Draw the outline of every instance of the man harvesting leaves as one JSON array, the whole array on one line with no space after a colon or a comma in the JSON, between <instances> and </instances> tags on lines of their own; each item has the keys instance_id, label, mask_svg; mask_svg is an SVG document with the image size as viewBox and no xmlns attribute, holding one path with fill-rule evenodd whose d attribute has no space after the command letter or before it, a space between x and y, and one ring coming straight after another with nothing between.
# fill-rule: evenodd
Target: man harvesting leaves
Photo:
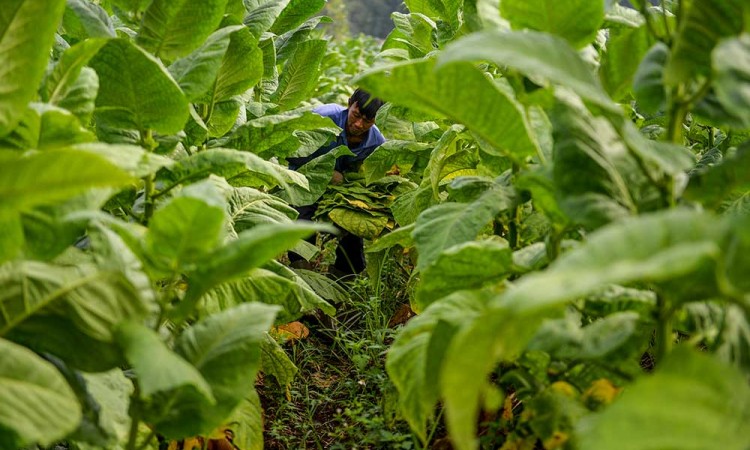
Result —
<instances>
[{"instance_id":1,"label":"man harvesting leaves","mask_svg":"<svg viewBox=\"0 0 750 450\"><path fill-rule=\"evenodd\" d=\"M346 146L355 154L337 158L330 184L336 185L343 182L347 172L356 172L363 161L379 146L386 141L374 122L377 112L383 104L383 100L373 97L363 89L356 89L349 99L347 108L336 104L326 104L312 110L316 113L330 119L343 130L334 141L320 148L308 156L297 158L288 158L289 168L295 170L312 160L327 153L340 146ZM363 241L361 237L344 232L339 241L334 268L342 274L352 274L361 272L365 267ZM312 220L318 204L297 207L300 219ZM300 257L294 255L290 255L293 261Z\"/></svg>"}]
</instances>

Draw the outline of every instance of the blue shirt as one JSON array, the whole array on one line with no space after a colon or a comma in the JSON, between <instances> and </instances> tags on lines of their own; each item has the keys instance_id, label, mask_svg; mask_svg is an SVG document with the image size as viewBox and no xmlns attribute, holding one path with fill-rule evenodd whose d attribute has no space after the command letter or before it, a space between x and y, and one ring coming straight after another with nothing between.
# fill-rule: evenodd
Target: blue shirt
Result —
<instances>
[{"instance_id":1,"label":"blue shirt","mask_svg":"<svg viewBox=\"0 0 750 450\"><path fill-rule=\"evenodd\" d=\"M349 147L346 137L346 123L349 109L337 104L326 104L312 110L323 117L329 117L338 126L343 129L334 141L320 148L311 154L305 157L293 158L287 158L290 169L295 170L315 158L325 154L342 145ZM360 144L355 147L349 149L356 155L352 156L344 156L340 157L336 160L335 169L340 172L352 171L357 169L357 164L365 159L379 146L385 142L385 139L375 124L368 131L366 136Z\"/></svg>"}]
</instances>

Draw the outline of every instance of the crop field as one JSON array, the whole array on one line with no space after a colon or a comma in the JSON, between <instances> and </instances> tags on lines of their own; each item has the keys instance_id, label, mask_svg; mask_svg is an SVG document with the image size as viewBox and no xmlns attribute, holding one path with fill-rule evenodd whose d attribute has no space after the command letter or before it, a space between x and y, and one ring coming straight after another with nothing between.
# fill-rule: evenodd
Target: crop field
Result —
<instances>
[{"instance_id":1,"label":"crop field","mask_svg":"<svg viewBox=\"0 0 750 450\"><path fill-rule=\"evenodd\" d=\"M346 15L340 0L3 0L0 9L0 450L255 450L259 449L750 450L750 0L676 0L616 2L611 0L408 0L391 17L394 27L386 39L329 32ZM357 87L384 101L373 122L387 139L353 170L338 172L355 145L331 146L351 130L312 110L328 103L345 106ZM362 238L367 269L355 274L340 271L341 245ZM294 163L325 146L332 149L298 167ZM310 204L317 207L312 221L298 219Z\"/></svg>"}]
</instances>

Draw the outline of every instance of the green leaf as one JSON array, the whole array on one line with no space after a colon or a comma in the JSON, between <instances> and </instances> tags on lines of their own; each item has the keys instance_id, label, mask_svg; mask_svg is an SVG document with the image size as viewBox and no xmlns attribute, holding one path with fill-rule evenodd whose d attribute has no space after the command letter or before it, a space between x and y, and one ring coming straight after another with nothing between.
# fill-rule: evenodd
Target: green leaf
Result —
<instances>
[{"instance_id":1,"label":"green leaf","mask_svg":"<svg viewBox=\"0 0 750 450\"><path fill-rule=\"evenodd\" d=\"M360 77L357 82L374 94L395 103L437 118L447 117L464 124L473 133L491 146L487 150L495 154L508 156L520 162L527 156L536 154L538 145L531 136L526 118L520 105L503 90L485 76L482 71L467 63L459 63L436 68L434 59L426 59L370 70ZM485 113L492 110L491 116Z\"/></svg>"},{"instance_id":2,"label":"green leaf","mask_svg":"<svg viewBox=\"0 0 750 450\"><path fill-rule=\"evenodd\" d=\"M50 50L54 41L55 32L65 9L65 0L52 0L42 3L32 0L10 0L3 5L3 13L0 17L0 57L4 62L0 77L0 84L3 88L3 95L0 104L0 137L7 135L16 125L26 105L36 97L39 84L45 72Z\"/></svg>"},{"instance_id":3,"label":"green leaf","mask_svg":"<svg viewBox=\"0 0 750 450\"><path fill-rule=\"evenodd\" d=\"M28 349L0 338L0 447L9 449L25 447L36 444L47 446L63 438L75 429L81 418L81 409L76 397L63 377L52 364L42 359Z\"/></svg>"},{"instance_id":4,"label":"green leaf","mask_svg":"<svg viewBox=\"0 0 750 450\"><path fill-rule=\"evenodd\" d=\"M190 54L176 61L169 66L168 70L185 94L189 101L195 101L205 94L214 84L219 73L223 59L229 47L231 34L244 28L240 25L222 28L211 34L201 46Z\"/></svg>"},{"instance_id":5,"label":"green leaf","mask_svg":"<svg viewBox=\"0 0 750 450\"><path fill-rule=\"evenodd\" d=\"M21 120L17 127L5 140L8 146L24 150L29 149L54 149L82 142L89 142L96 139L95 135L81 125L77 117L67 110L49 104L31 103L27 112Z\"/></svg>"},{"instance_id":6,"label":"green leaf","mask_svg":"<svg viewBox=\"0 0 750 450\"><path fill-rule=\"evenodd\" d=\"M283 324L299 319L303 314L311 312L318 308L334 312L333 308L309 289L294 280L265 269L253 269L247 272L247 276L241 279L223 283L208 291L201 299L205 306L205 313L210 314L227 310L242 303L253 302L263 303L282 307L277 316L277 323Z\"/></svg>"},{"instance_id":7,"label":"green leaf","mask_svg":"<svg viewBox=\"0 0 750 450\"><path fill-rule=\"evenodd\" d=\"M616 30L610 30L610 36L607 42L607 50L603 58L599 73L602 84L609 95L616 101L620 101L631 89L635 73L648 50L649 42L649 36L645 25L638 28L628 28Z\"/></svg>"},{"instance_id":8,"label":"green leaf","mask_svg":"<svg viewBox=\"0 0 750 450\"><path fill-rule=\"evenodd\" d=\"M131 322L125 322L120 324L115 332L116 339L137 377L141 399L148 400L154 399L158 404L160 400L168 401L178 390L189 391L197 403L209 405L215 401L210 388L196 368L168 348L157 333L147 327ZM159 403L156 408L162 409Z\"/></svg>"},{"instance_id":9,"label":"green leaf","mask_svg":"<svg viewBox=\"0 0 750 450\"><path fill-rule=\"evenodd\" d=\"M419 254L417 268L422 271L436 262L439 256L444 250L456 245L475 239L478 233L501 211L511 206L513 199L505 189L497 187L489 190L473 203L445 203L434 206L424 211L417 219L413 234L415 244Z\"/></svg>"},{"instance_id":10,"label":"green leaf","mask_svg":"<svg viewBox=\"0 0 750 450\"><path fill-rule=\"evenodd\" d=\"M725 232L723 224L708 214L683 210L671 210L623 220L605 227L590 235L584 244L562 255L544 272L525 276L503 298L504 304L522 310L563 304L567 301L591 292L606 285L631 283L637 281L645 281L663 287L673 300L697 301L716 295L715 265L720 253L719 242Z\"/></svg>"},{"instance_id":11,"label":"green leaf","mask_svg":"<svg viewBox=\"0 0 750 450\"><path fill-rule=\"evenodd\" d=\"M11 210L27 210L38 205L48 204L67 199L97 187L120 187L131 181L130 176L101 157L82 151L65 149L42 152L32 152L21 155L0 152L0 164L3 168L4 174L0 179L0 209Z\"/></svg>"},{"instance_id":12,"label":"green leaf","mask_svg":"<svg viewBox=\"0 0 750 450\"><path fill-rule=\"evenodd\" d=\"M500 4L501 15L511 23L513 29L529 29L549 33L565 39L575 48L581 48L593 41L604 19L604 1L598 1L578 0L562 2L551 0L503 0Z\"/></svg>"},{"instance_id":13,"label":"green leaf","mask_svg":"<svg viewBox=\"0 0 750 450\"><path fill-rule=\"evenodd\" d=\"M437 27L434 21L422 14L417 13L407 14L402 14L398 12L394 12L391 17L397 30L404 36L405 43L412 58L418 58L423 57L435 49L433 42L433 33L435 33Z\"/></svg>"},{"instance_id":14,"label":"green leaf","mask_svg":"<svg viewBox=\"0 0 750 450\"><path fill-rule=\"evenodd\" d=\"M177 403L181 414L164 417L155 427L169 437L186 437L185 430L206 434L223 424L242 401L245 394L253 391L256 374L260 365L261 345L274 320L278 307L259 304L247 303L214 315L193 325L178 338L175 347L175 352L197 368L210 386L217 403L208 407L182 402L184 397L178 398Z\"/></svg>"},{"instance_id":15,"label":"green leaf","mask_svg":"<svg viewBox=\"0 0 750 450\"><path fill-rule=\"evenodd\" d=\"M232 185L259 188L263 186L269 188L277 186L287 187L291 184L307 187L307 180L301 175L282 166L265 160L251 153L228 149L217 148L196 153L185 159L177 161L172 167L159 172L157 179L167 181L171 185L165 189L170 189L178 185L203 179L212 174L223 177Z\"/></svg>"},{"instance_id":16,"label":"green leaf","mask_svg":"<svg viewBox=\"0 0 750 450\"><path fill-rule=\"evenodd\" d=\"M427 150L432 150L433 146L429 144L411 141L388 140L367 157L363 163L362 170L364 171L366 184L369 184L378 179L383 177L396 166L400 175L404 176L409 173L419 157L421 153L426 153Z\"/></svg>"},{"instance_id":17,"label":"green leaf","mask_svg":"<svg viewBox=\"0 0 750 450\"><path fill-rule=\"evenodd\" d=\"M746 2L742 0L724 0L713 2L702 0L696 0L683 5L684 9L671 54L664 71L664 82L672 86L689 80L701 75L709 75L711 71L711 52L721 39L738 35L743 29L743 18L747 8Z\"/></svg>"},{"instance_id":18,"label":"green leaf","mask_svg":"<svg viewBox=\"0 0 750 450\"><path fill-rule=\"evenodd\" d=\"M628 388L617 401L599 414L588 416L579 423L577 431L581 450L608 448L614 450L635 448L650 450L669 448L691 450L714 448L742 450L750 446L750 438L746 431L750 423L750 393L744 375L727 365L720 363L710 356L685 347L679 347L657 369L654 375L641 378Z\"/></svg>"},{"instance_id":19,"label":"green leaf","mask_svg":"<svg viewBox=\"0 0 750 450\"><path fill-rule=\"evenodd\" d=\"M179 87L159 61L125 39L114 39L108 41L90 62L90 66L96 70L100 80L100 87L96 102L95 117L98 123L117 128L134 129L139 131L152 130L167 134L181 131L189 115L187 99Z\"/></svg>"},{"instance_id":20,"label":"green leaf","mask_svg":"<svg viewBox=\"0 0 750 450\"><path fill-rule=\"evenodd\" d=\"M217 140L213 145L218 146L234 148L251 152L265 158L278 157L287 157L300 147L296 146L290 151L282 154L274 151L275 147L292 137L299 136L298 132L319 130L334 136L339 134L341 130L328 118L319 115L303 108L276 114L272 114L253 119L240 126L225 138Z\"/></svg>"},{"instance_id":21,"label":"green leaf","mask_svg":"<svg viewBox=\"0 0 750 450\"><path fill-rule=\"evenodd\" d=\"M95 108L95 101L98 93L99 85L99 80L95 70L85 66L78 77L64 93L62 97L57 101L57 105L66 109L78 117L82 124L89 124Z\"/></svg>"},{"instance_id":22,"label":"green leaf","mask_svg":"<svg viewBox=\"0 0 750 450\"><path fill-rule=\"evenodd\" d=\"M148 152L141 147L133 145L94 143L87 143L85 144L79 144L73 147L76 151L87 152L96 155L108 161L134 178L142 178L155 173L162 168L168 168L174 165L174 159Z\"/></svg>"},{"instance_id":23,"label":"green leaf","mask_svg":"<svg viewBox=\"0 0 750 450\"><path fill-rule=\"evenodd\" d=\"M291 186L277 194L283 199L294 205L300 206L305 205L310 205L319 200L326 190L332 179L336 159L342 156L354 155L346 146L339 146L331 151L312 160L297 169L298 172L306 177L309 183L308 190L298 186Z\"/></svg>"},{"instance_id":24,"label":"green leaf","mask_svg":"<svg viewBox=\"0 0 750 450\"><path fill-rule=\"evenodd\" d=\"M645 112L653 114L665 106L666 96L663 79L664 75L664 67L669 57L670 48L663 43L659 42L651 47L643 58L637 70L634 75L633 84L633 93L638 103L639 108L642 108Z\"/></svg>"},{"instance_id":25,"label":"green leaf","mask_svg":"<svg viewBox=\"0 0 750 450\"><path fill-rule=\"evenodd\" d=\"M460 327L468 324L483 312L488 299L486 294L465 291L450 296L435 303L409 322L399 334L389 350L386 362L386 369L398 390L400 410L412 429L422 441L426 441L427 433L426 427L428 419L432 417L439 397L439 385L442 372L441 368L445 354L453 338Z\"/></svg>"},{"instance_id":26,"label":"green leaf","mask_svg":"<svg viewBox=\"0 0 750 450\"><path fill-rule=\"evenodd\" d=\"M707 167L692 175L684 194L685 198L702 202L706 207L716 208L734 192L741 192L750 188L750 145L742 145L734 156L726 158L719 164Z\"/></svg>"},{"instance_id":27,"label":"green leaf","mask_svg":"<svg viewBox=\"0 0 750 450\"><path fill-rule=\"evenodd\" d=\"M317 86L321 63L325 55L328 41L320 39L312 39L299 44L293 55L283 68L277 89L271 97L270 101L279 105L281 111L292 109L302 101L308 98Z\"/></svg>"},{"instance_id":28,"label":"green leaf","mask_svg":"<svg viewBox=\"0 0 750 450\"><path fill-rule=\"evenodd\" d=\"M281 346L268 334L261 345L262 356L261 357L261 370L265 376L273 376L280 386L288 386L293 380L298 370L297 368L287 355Z\"/></svg>"},{"instance_id":29,"label":"green leaf","mask_svg":"<svg viewBox=\"0 0 750 450\"><path fill-rule=\"evenodd\" d=\"M291 0L284 8L274 22L269 31L275 34L280 35L289 31L297 27L307 20L311 16L320 11L326 5L326 0Z\"/></svg>"},{"instance_id":30,"label":"green leaf","mask_svg":"<svg viewBox=\"0 0 750 450\"><path fill-rule=\"evenodd\" d=\"M151 0L111 0L112 4L119 6L121 8L127 12L136 13L145 11L146 7L150 4Z\"/></svg>"},{"instance_id":31,"label":"green leaf","mask_svg":"<svg viewBox=\"0 0 750 450\"><path fill-rule=\"evenodd\" d=\"M83 0L68 0L64 20L64 24L65 30L68 35L73 34L82 41L87 38L116 37L114 26L111 19L105 10L98 4ZM81 29L78 33L75 29Z\"/></svg>"},{"instance_id":32,"label":"green leaf","mask_svg":"<svg viewBox=\"0 0 750 450\"><path fill-rule=\"evenodd\" d=\"M621 113L604 91L584 61L566 42L547 34L535 32L505 32L498 30L489 30L464 37L447 46L439 56L439 66L465 61L488 60L502 67L506 66L520 71L529 76L544 78L555 84L559 84L572 90L581 97L610 112Z\"/></svg>"},{"instance_id":33,"label":"green leaf","mask_svg":"<svg viewBox=\"0 0 750 450\"><path fill-rule=\"evenodd\" d=\"M290 0L273 1L265 2L249 12L242 23L249 29L256 43L259 41L262 34L271 28L284 9L290 2Z\"/></svg>"},{"instance_id":34,"label":"green leaf","mask_svg":"<svg viewBox=\"0 0 750 450\"><path fill-rule=\"evenodd\" d=\"M348 208L334 208L328 214L328 218L337 225L349 232L357 236L367 239L373 239L380 235L388 223L389 219L387 216L375 216L366 211L355 210Z\"/></svg>"},{"instance_id":35,"label":"green leaf","mask_svg":"<svg viewBox=\"0 0 750 450\"><path fill-rule=\"evenodd\" d=\"M412 247L414 244L412 233L416 224L412 223L412 224L402 227L381 236L364 250L369 253L382 251L398 245L404 248Z\"/></svg>"},{"instance_id":36,"label":"green leaf","mask_svg":"<svg viewBox=\"0 0 750 450\"><path fill-rule=\"evenodd\" d=\"M27 261L22 261L3 265L0 275L2 315L0 319L0 333L40 351L50 352L77 367L92 370L107 370L120 361L111 349L104 350L112 343L112 331L119 322L127 319L140 320L148 314L150 286L144 287L131 280L119 269L104 266L98 270L91 264L70 267ZM92 349L92 353L80 352L74 342ZM98 345L103 348L100 353L94 352ZM45 331L52 323L57 325ZM65 330L57 330L58 325Z\"/></svg>"},{"instance_id":37,"label":"green leaf","mask_svg":"<svg viewBox=\"0 0 750 450\"><path fill-rule=\"evenodd\" d=\"M716 75L715 86L716 94L722 105L742 122L744 128L750 129L750 58L746 55L750 54L750 34L744 33L737 38L725 40L719 43L712 53L712 64Z\"/></svg>"},{"instance_id":38,"label":"green leaf","mask_svg":"<svg viewBox=\"0 0 750 450\"><path fill-rule=\"evenodd\" d=\"M173 274L189 272L201 264L208 255L223 242L226 218L226 201L216 187L209 180L186 187L180 194L159 208L153 215L150 221L144 245L154 264L164 272Z\"/></svg>"},{"instance_id":39,"label":"green leaf","mask_svg":"<svg viewBox=\"0 0 750 450\"><path fill-rule=\"evenodd\" d=\"M216 250L207 256L205 263L196 267L196 271L190 274L191 283L179 311L175 311L178 316L183 316L190 313L195 302L208 290L220 284L240 277L248 273L251 269L259 267L295 245L298 240L308 236L316 231L330 231L330 227L315 224L292 223L288 224L274 224L260 225L239 234L237 239Z\"/></svg>"},{"instance_id":40,"label":"green leaf","mask_svg":"<svg viewBox=\"0 0 750 450\"><path fill-rule=\"evenodd\" d=\"M634 176L637 172L632 165L630 157L609 121L603 118L590 116L587 111L560 104L553 115L554 160L553 175L558 198L562 198L561 207L568 217L574 218L589 227L596 227L625 216L636 211L637 206L629 188L635 189L634 183L625 176ZM588 174L584 179L577 175L580 170Z\"/></svg>"},{"instance_id":41,"label":"green leaf","mask_svg":"<svg viewBox=\"0 0 750 450\"><path fill-rule=\"evenodd\" d=\"M239 405L232 414L228 421L232 426L234 437L233 443L241 449L246 450L263 450L263 410L260 399L255 389L251 389L243 397Z\"/></svg>"},{"instance_id":42,"label":"green leaf","mask_svg":"<svg viewBox=\"0 0 750 450\"><path fill-rule=\"evenodd\" d=\"M132 381L126 378L122 370L117 368L107 372L91 374L87 373L83 375L87 392L93 400L95 407L99 409L95 413L96 425L109 439L104 445L114 445L119 442L126 442L130 428L131 422L128 410L133 389Z\"/></svg>"},{"instance_id":43,"label":"green leaf","mask_svg":"<svg viewBox=\"0 0 750 450\"><path fill-rule=\"evenodd\" d=\"M417 308L423 310L429 305L455 291L477 289L487 284L500 282L511 274L512 258L512 252L508 246L507 242L496 240L485 240L462 243L448 248L441 252L433 264L424 269L420 277L420 282L417 288L416 295Z\"/></svg>"},{"instance_id":44,"label":"green leaf","mask_svg":"<svg viewBox=\"0 0 750 450\"><path fill-rule=\"evenodd\" d=\"M424 184L415 189L399 196L394 202L391 207L391 211L397 223L403 227L415 223L419 215L429 207L437 203L437 201L434 197L431 187Z\"/></svg>"},{"instance_id":45,"label":"green leaf","mask_svg":"<svg viewBox=\"0 0 750 450\"><path fill-rule=\"evenodd\" d=\"M272 67L266 67L267 72L264 75L265 78L272 76L272 73L275 68L275 64L287 61L294 53L300 44L314 37L315 30L320 28L320 23L331 23L333 20L325 16L317 16L308 20L295 29L289 31L273 39L273 48L275 48L276 56L273 61L264 62L265 65L271 64ZM264 41L268 43L271 39ZM271 55L269 54L269 60Z\"/></svg>"},{"instance_id":46,"label":"green leaf","mask_svg":"<svg viewBox=\"0 0 750 450\"><path fill-rule=\"evenodd\" d=\"M240 232L261 224L284 223L290 223L298 217L298 212L276 196L264 193L255 189L246 187L234 189L228 200L228 208L229 218L236 232Z\"/></svg>"},{"instance_id":47,"label":"green leaf","mask_svg":"<svg viewBox=\"0 0 750 450\"><path fill-rule=\"evenodd\" d=\"M59 60L50 74L45 81L43 92L46 100L53 104L60 104L70 93L79 78L84 67L95 54L107 43L107 39L88 39L71 47L63 53Z\"/></svg>"},{"instance_id":48,"label":"green leaf","mask_svg":"<svg viewBox=\"0 0 750 450\"><path fill-rule=\"evenodd\" d=\"M168 60L172 60L185 55L200 46L213 31L217 29L220 23L227 5L227 0L153 0L145 12L137 39L138 44L158 57Z\"/></svg>"},{"instance_id":49,"label":"green leaf","mask_svg":"<svg viewBox=\"0 0 750 450\"><path fill-rule=\"evenodd\" d=\"M20 254L24 246L24 227L19 214L14 211L0 211L0 263L13 259Z\"/></svg>"},{"instance_id":50,"label":"green leaf","mask_svg":"<svg viewBox=\"0 0 750 450\"><path fill-rule=\"evenodd\" d=\"M235 95L239 95L256 85L262 76L264 67L262 50L258 46L249 31L244 28L231 33L229 46L223 56L213 91L208 94L209 100L205 102L210 105L221 101L228 100Z\"/></svg>"}]
</instances>

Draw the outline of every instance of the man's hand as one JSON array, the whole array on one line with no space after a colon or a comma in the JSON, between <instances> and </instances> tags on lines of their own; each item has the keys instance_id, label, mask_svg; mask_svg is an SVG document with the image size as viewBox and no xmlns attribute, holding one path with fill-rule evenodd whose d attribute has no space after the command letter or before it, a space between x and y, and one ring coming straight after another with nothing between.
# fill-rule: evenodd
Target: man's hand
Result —
<instances>
[{"instance_id":1,"label":"man's hand","mask_svg":"<svg viewBox=\"0 0 750 450\"><path fill-rule=\"evenodd\" d=\"M341 172L334 170L333 175L331 180L331 184L336 185L337 185L341 184L344 180L344 176Z\"/></svg>"}]
</instances>

